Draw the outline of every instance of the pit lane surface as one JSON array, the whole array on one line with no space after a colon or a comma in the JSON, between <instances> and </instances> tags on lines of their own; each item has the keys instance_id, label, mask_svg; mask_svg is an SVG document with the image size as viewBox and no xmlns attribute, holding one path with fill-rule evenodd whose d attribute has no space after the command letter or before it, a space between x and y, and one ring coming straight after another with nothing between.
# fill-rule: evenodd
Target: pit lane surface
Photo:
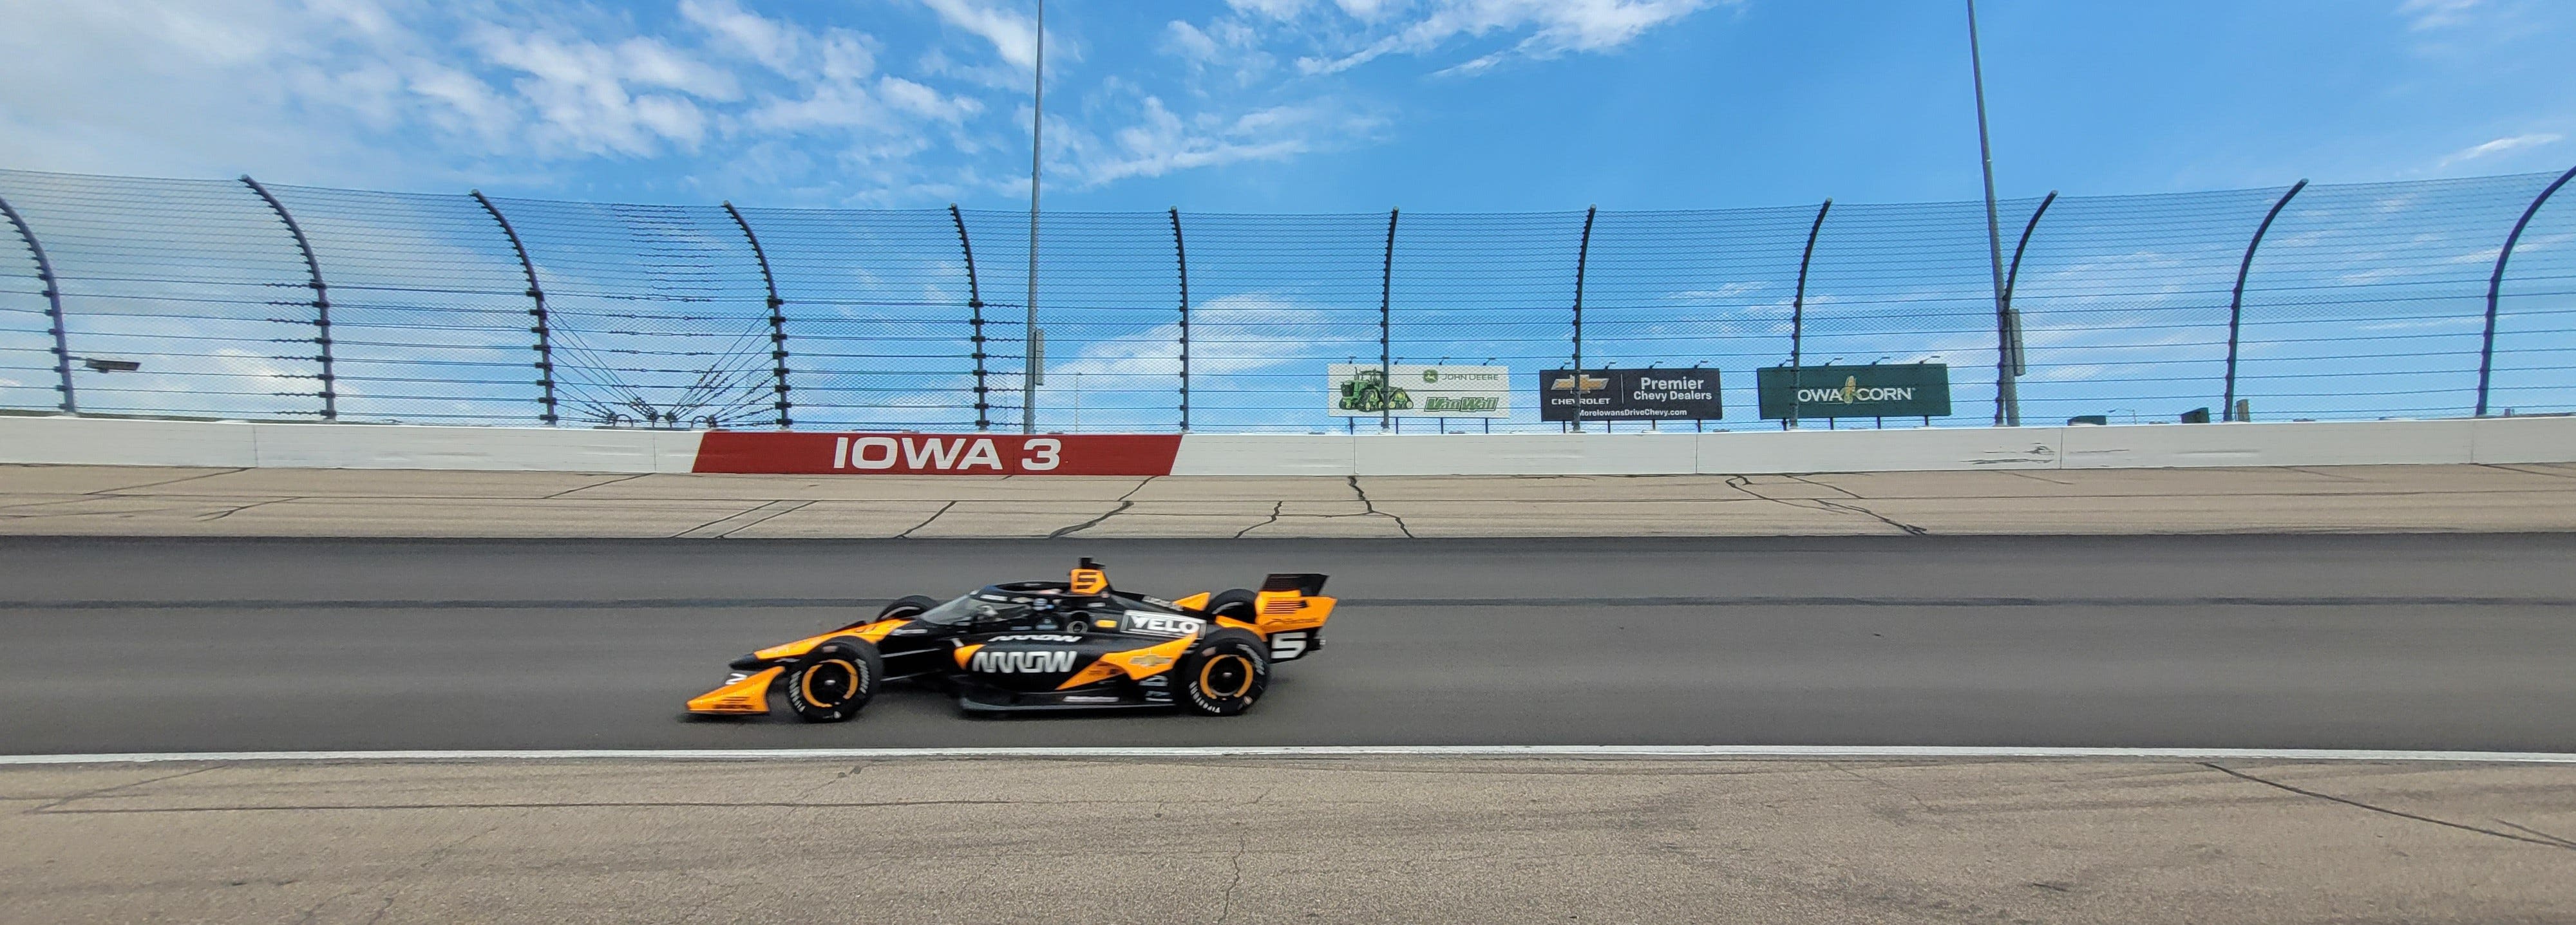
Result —
<instances>
[{"instance_id":1,"label":"pit lane surface","mask_svg":"<svg viewBox=\"0 0 2576 925\"><path fill-rule=\"evenodd\" d=\"M0 540L0 752L23 754L262 750L1093 745L1806 744L2576 750L2576 535L1357 541L704 541ZM686 720L678 705L720 679L731 656L847 622L856 608L908 593L952 594L978 582L1056 575L1081 554L1105 560L1118 586L1166 594L1257 582L1264 571L1323 571L1343 603L1318 657L1281 666L1261 707L1233 720L1147 714L972 720L930 691L891 689L850 725Z\"/></svg>"}]
</instances>

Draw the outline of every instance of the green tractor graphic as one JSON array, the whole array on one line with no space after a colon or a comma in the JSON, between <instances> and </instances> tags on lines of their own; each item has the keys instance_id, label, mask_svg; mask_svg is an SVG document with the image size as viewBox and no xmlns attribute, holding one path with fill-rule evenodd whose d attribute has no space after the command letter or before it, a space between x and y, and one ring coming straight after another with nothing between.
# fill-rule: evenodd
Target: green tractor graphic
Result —
<instances>
[{"instance_id":1,"label":"green tractor graphic","mask_svg":"<svg viewBox=\"0 0 2576 925\"><path fill-rule=\"evenodd\" d=\"M1405 410L1413 408L1413 402L1406 390L1388 385L1384 371L1375 369L1358 370L1351 378L1341 383L1338 406L1341 410L1366 413Z\"/></svg>"}]
</instances>

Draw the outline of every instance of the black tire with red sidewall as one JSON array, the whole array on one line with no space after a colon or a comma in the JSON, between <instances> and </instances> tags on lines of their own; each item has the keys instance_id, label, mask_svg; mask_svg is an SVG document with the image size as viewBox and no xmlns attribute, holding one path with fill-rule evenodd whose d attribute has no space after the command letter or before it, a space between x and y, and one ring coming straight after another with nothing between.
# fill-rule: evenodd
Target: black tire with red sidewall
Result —
<instances>
[{"instance_id":1,"label":"black tire with red sidewall","mask_svg":"<svg viewBox=\"0 0 2576 925\"><path fill-rule=\"evenodd\" d=\"M872 697L883 675L882 660L875 645L857 637L838 637L822 643L795 661L783 678L789 707L801 719L808 722L841 722L854 718Z\"/></svg>"},{"instance_id":2,"label":"black tire with red sidewall","mask_svg":"<svg viewBox=\"0 0 2576 925\"><path fill-rule=\"evenodd\" d=\"M1228 629L1213 633L1190 650L1173 669L1181 688L1180 705L1190 712L1213 716L1236 716L1252 708L1266 689L1270 666L1265 647L1256 635L1242 630Z\"/></svg>"}]
</instances>

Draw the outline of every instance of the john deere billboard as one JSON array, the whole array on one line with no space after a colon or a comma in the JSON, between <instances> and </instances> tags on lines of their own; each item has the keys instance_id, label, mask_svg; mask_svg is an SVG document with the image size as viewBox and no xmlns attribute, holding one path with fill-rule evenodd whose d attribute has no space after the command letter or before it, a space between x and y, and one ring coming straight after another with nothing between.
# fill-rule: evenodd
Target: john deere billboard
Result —
<instances>
[{"instance_id":1,"label":"john deere billboard","mask_svg":"<svg viewBox=\"0 0 2576 925\"><path fill-rule=\"evenodd\" d=\"M1499 366L1454 366L1398 364L1384 368L1375 364L1328 364L1330 415L1338 417L1422 417L1507 418L1509 414L1508 368Z\"/></svg>"},{"instance_id":2,"label":"john deere billboard","mask_svg":"<svg viewBox=\"0 0 2576 925\"><path fill-rule=\"evenodd\" d=\"M1763 419L1874 417L1940 417L1952 413L1946 364L1905 364L1837 365L1806 367L1768 367L1757 370L1758 412Z\"/></svg>"}]
</instances>

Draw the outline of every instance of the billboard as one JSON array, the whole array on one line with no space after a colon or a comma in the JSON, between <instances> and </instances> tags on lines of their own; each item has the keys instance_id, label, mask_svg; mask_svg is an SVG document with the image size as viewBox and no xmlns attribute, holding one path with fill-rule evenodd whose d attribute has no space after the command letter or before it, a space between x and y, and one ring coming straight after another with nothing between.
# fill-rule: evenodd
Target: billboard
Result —
<instances>
[{"instance_id":1,"label":"billboard","mask_svg":"<svg viewBox=\"0 0 2576 925\"><path fill-rule=\"evenodd\" d=\"M1940 417L1952 413L1946 364L1918 363L1908 364L1835 365L1806 367L1768 367L1757 370L1759 416L1764 419L1871 417Z\"/></svg>"},{"instance_id":2,"label":"billboard","mask_svg":"<svg viewBox=\"0 0 2576 925\"><path fill-rule=\"evenodd\" d=\"M1510 415L1508 366L1391 365L1328 364L1328 413L1335 417L1478 418L1506 418Z\"/></svg>"},{"instance_id":3,"label":"billboard","mask_svg":"<svg viewBox=\"0 0 2576 925\"><path fill-rule=\"evenodd\" d=\"M754 473L837 475L1168 475L1183 439L1177 435L1069 435L765 432L710 431L702 436L692 471L700 473Z\"/></svg>"},{"instance_id":4,"label":"billboard","mask_svg":"<svg viewBox=\"0 0 2576 925\"><path fill-rule=\"evenodd\" d=\"M1582 371L1580 381L1574 371L1562 369L1538 372L1542 421L1635 420L1717 420L1722 418L1722 398L1718 370L1701 368L1669 369L1599 369Z\"/></svg>"}]
</instances>

